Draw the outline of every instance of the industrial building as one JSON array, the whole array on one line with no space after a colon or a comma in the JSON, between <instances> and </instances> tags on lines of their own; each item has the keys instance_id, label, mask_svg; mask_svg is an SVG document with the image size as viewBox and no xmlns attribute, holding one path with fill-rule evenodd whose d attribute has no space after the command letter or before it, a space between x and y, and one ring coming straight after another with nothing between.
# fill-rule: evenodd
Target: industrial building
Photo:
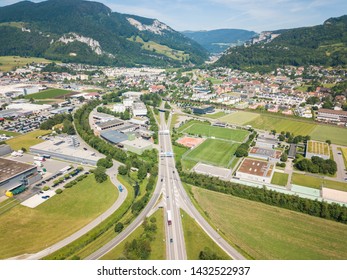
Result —
<instances>
[{"instance_id":1,"label":"industrial building","mask_svg":"<svg viewBox=\"0 0 347 280\"><path fill-rule=\"evenodd\" d=\"M101 157L97 156L92 151L82 150L78 145L74 145L75 141L71 140L71 138L65 138L57 137L31 147L30 150L32 153L50 155L51 157L68 161L82 164L86 164L95 166L97 162Z\"/></svg>"},{"instance_id":2,"label":"industrial building","mask_svg":"<svg viewBox=\"0 0 347 280\"><path fill-rule=\"evenodd\" d=\"M132 112L134 116L146 116L147 114L147 110L146 105L142 102L134 102L132 108Z\"/></svg>"},{"instance_id":3,"label":"industrial building","mask_svg":"<svg viewBox=\"0 0 347 280\"><path fill-rule=\"evenodd\" d=\"M276 162L280 161L280 159L282 152L278 150L264 148L258 147L252 147L249 153L249 156L255 158L271 161L275 161Z\"/></svg>"},{"instance_id":4,"label":"industrial building","mask_svg":"<svg viewBox=\"0 0 347 280\"><path fill-rule=\"evenodd\" d=\"M37 114L43 112L48 112L52 107L52 106L47 104L39 105L41 104L23 103L20 103L16 104L11 104L6 107L6 109L17 109L24 113L31 114Z\"/></svg>"},{"instance_id":5,"label":"industrial building","mask_svg":"<svg viewBox=\"0 0 347 280\"><path fill-rule=\"evenodd\" d=\"M124 149L125 149L128 151L141 155L145 150L149 150L153 149L153 145L151 142L138 138L136 139L131 141L129 140L123 141L122 144L124 145Z\"/></svg>"},{"instance_id":6,"label":"industrial building","mask_svg":"<svg viewBox=\"0 0 347 280\"><path fill-rule=\"evenodd\" d=\"M258 136L256 142L256 146L261 148L268 149L273 149L277 147L280 143L280 141L278 139L266 137Z\"/></svg>"},{"instance_id":7,"label":"industrial building","mask_svg":"<svg viewBox=\"0 0 347 280\"><path fill-rule=\"evenodd\" d=\"M318 110L317 121L339 125L347 126L347 112L345 111L339 110L322 109L320 109Z\"/></svg>"},{"instance_id":8,"label":"industrial building","mask_svg":"<svg viewBox=\"0 0 347 280\"><path fill-rule=\"evenodd\" d=\"M10 191L13 194L17 194L23 191L31 184L35 183L41 179L41 175L38 173L37 166L24 163L2 158L0 158L0 196L5 194L6 191Z\"/></svg>"},{"instance_id":9,"label":"industrial building","mask_svg":"<svg viewBox=\"0 0 347 280\"><path fill-rule=\"evenodd\" d=\"M115 130L109 130L105 131L102 131L100 134L101 137L109 142L113 144L118 144L121 142L128 140L128 135L125 134Z\"/></svg>"},{"instance_id":10,"label":"industrial building","mask_svg":"<svg viewBox=\"0 0 347 280\"><path fill-rule=\"evenodd\" d=\"M9 145L5 144L1 144L0 147L0 156L3 156L9 154L13 151Z\"/></svg>"},{"instance_id":11,"label":"industrial building","mask_svg":"<svg viewBox=\"0 0 347 280\"><path fill-rule=\"evenodd\" d=\"M196 114L203 114L214 113L215 111L215 107L211 106L205 106L201 107L193 107L191 108L193 113Z\"/></svg>"},{"instance_id":12,"label":"industrial building","mask_svg":"<svg viewBox=\"0 0 347 280\"><path fill-rule=\"evenodd\" d=\"M242 180L242 179L247 180L253 181L261 183L271 183L271 181L274 171L274 164L269 162L245 158L236 172L236 177L237 177Z\"/></svg>"},{"instance_id":13,"label":"industrial building","mask_svg":"<svg viewBox=\"0 0 347 280\"><path fill-rule=\"evenodd\" d=\"M94 113L93 114L93 119L97 121L102 123L105 122L111 121L115 119L117 119L113 116L108 114L96 112Z\"/></svg>"},{"instance_id":14,"label":"industrial building","mask_svg":"<svg viewBox=\"0 0 347 280\"><path fill-rule=\"evenodd\" d=\"M101 122L95 123L96 130L101 131L105 130L122 126L125 124L125 121L118 119L114 118L114 119L109 121L103 122Z\"/></svg>"}]
</instances>

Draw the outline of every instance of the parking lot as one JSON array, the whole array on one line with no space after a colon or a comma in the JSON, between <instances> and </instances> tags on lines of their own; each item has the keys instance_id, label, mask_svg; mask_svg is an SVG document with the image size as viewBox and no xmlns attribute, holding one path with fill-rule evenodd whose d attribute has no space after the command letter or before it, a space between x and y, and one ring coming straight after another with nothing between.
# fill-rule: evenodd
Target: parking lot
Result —
<instances>
[{"instance_id":1,"label":"parking lot","mask_svg":"<svg viewBox=\"0 0 347 280\"><path fill-rule=\"evenodd\" d=\"M0 130L3 130L11 132L24 133L30 132L36 129L38 129L41 123L48 119L48 118L49 117L41 115L39 116L35 115L31 115L33 116L24 117L20 117L12 121L8 120L4 121L5 122L0 123Z\"/></svg>"}]
</instances>

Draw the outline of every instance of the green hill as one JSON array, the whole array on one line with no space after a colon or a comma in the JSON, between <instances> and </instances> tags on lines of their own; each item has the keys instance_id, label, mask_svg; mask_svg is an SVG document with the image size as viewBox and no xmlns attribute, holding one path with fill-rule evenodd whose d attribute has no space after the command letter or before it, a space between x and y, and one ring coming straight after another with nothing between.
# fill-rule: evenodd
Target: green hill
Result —
<instances>
[{"instance_id":1,"label":"green hill","mask_svg":"<svg viewBox=\"0 0 347 280\"><path fill-rule=\"evenodd\" d=\"M81 0L49 0L38 3L33 3L29 1L24 1L0 8L0 56L13 55L43 57L49 59L67 62L76 62L103 65L112 65L131 66L140 64L161 66L189 64L202 64L207 57L207 53L200 45L184 36L158 20L113 12L107 7L101 3ZM138 37L146 42L151 41L171 49L184 53L181 60L172 58L164 53L144 49L140 42L128 40L133 37Z\"/></svg>"},{"instance_id":2,"label":"green hill","mask_svg":"<svg viewBox=\"0 0 347 280\"><path fill-rule=\"evenodd\" d=\"M216 64L220 66L225 66L248 70L272 70L279 66L287 65L300 66L304 65L343 66L347 66L347 15L337 18L331 18L325 21L324 24L311 27L305 27L271 32L280 35L271 41L263 41L246 46L242 46L229 49L226 54L222 56Z\"/></svg>"}]
</instances>

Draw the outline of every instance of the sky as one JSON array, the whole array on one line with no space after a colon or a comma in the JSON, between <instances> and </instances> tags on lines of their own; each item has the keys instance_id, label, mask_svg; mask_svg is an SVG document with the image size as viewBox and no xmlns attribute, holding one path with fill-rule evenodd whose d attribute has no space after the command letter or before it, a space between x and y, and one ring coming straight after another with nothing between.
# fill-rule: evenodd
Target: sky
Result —
<instances>
[{"instance_id":1,"label":"sky","mask_svg":"<svg viewBox=\"0 0 347 280\"><path fill-rule=\"evenodd\" d=\"M103 3L114 11L122 13L133 14L145 17L156 18L178 31L191 30L209 30L225 28L245 29L257 32L299 27L316 25L321 24L327 19L331 17L337 17L347 14L347 0L95 0ZM18 0L0 0L0 6L4 6L18 2ZM42 2L42 0L30 0L33 2Z\"/></svg>"}]
</instances>

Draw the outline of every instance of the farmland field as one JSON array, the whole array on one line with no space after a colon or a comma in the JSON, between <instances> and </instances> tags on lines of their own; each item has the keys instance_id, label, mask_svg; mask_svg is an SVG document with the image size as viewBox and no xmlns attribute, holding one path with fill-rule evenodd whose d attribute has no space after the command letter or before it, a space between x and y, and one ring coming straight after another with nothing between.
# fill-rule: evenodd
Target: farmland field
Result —
<instances>
[{"instance_id":1,"label":"farmland field","mask_svg":"<svg viewBox=\"0 0 347 280\"><path fill-rule=\"evenodd\" d=\"M210 163L214 165L227 167L228 164L239 145L240 144L214 139L208 139L205 141L196 148L184 156L183 160L189 160L197 162L201 162Z\"/></svg>"},{"instance_id":2,"label":"farmland field","mask_svg":"<svg viewBox=\"0 0 347 280\"><path fill-rule=\"evenodd\" d=\"M347 191L347 183L334 181L308 175L305 174L293 173L292 179L292 183L295 184L308 187L319 189L321 188L322 184L324 184L324 187L338 190L343 191Z\"/></svg>"},{"instance_id":3,"label":"farmland field","mask_svg":"<svg viewBox=\"0 0 347 280\"><path fill-rule=\"evenodd\" d=\"M313 123L282 117L273 116L265 115L259 115L259 117L250 122L246 123L247 125L251 125L252 127L269 131L274 129L278 132L284 131L288 131L297 135L310 135L314 129L317 125Z\"/></svg>"},{"instance_id":4,"label":"farmland field","mask_svg":"<svg viewBox=\"0 0 347 280\"><path fill-rule=\"evenodd\" d=\"M184 232L184 238L186 246L187 258L189 260L199 260L199 255L201 251L202 251L207 247L214 253L222 259L231 259L200 227L193 218L191 218L188 214L181 210L183 230Z\"/></svg>"},{"instance_id":5,"label":"farmland field","mask_svg":"<svg viewBox=\"0 0 347 280\"><path fill-rule=\"evenodd\" d=\"M323 219L268 205L194 187L192 189L195 198L202 209L207 209L207 213L210 218L212 224L222 232L223 232L229 242L239 247L252 258L257 259L267 259L272 260L281 259L285 260L318 259L347 260L347 225L328 220Z\"/></svg>"},{"instance_id":6,"label":"farmland field","mask_svg":"<svg viewBox=\"0 0 347 280\"><path fill-rule=\"evenodd\" d=\"M13 208L0 216L0 244L0 259L28 253L33 253L43 249L59 241L75 232L108 209L117 198L118 192L112 183L108 180L101 184L96 183L93 175L91 175L68 190L64 189L63 193L55 196L33 209L20 205Z\"/></svg>"},{"instance_id":7,"label":"farmland field","mask_svg":"<svg viewBox=\"0 0 347 280\"><path fill-rule=\"evenodd\" d=\"M44 58L26 57L27 58L16 56L0 56L0 71L10 71L14 68L16 67L20 67L24 66L33 62L36 63L47 63L47 64L51 62L50 60L42 59Z\"/></svg>"},{"instance_id":8,"label":"farmland field","mask_svg":"<svg viewBox=\"0 0 347 280\"><path fill-rule=\"evenodd\" d=\"M26 99L32 99L30 98L37 99L53 99L58 97L62 97L71 93L72 91L65 90L59 89L48 89L37 93L31 94L25 96Z\"/></svg>"},{"instance_id":9,"label":"farmland field","mask_svg":"<svg viewBox=\"0 0 347 280\"><path fill-rule=\"evenodd\" d=\"M49 130L36 130L26 134L18 136L6 141L7 144L14 150L18 150L24 147L27 151L32 146L43 142L43 140L41 139L37 139L38 136L46 135L52 132Z\"/></svg>"},{"instance_id":10,"label":"farmland field","mask_svg":"<svg viewBox=\"0 0 347 280\"><path fill-rule=\"evenodd\" d=\"M223 117L218 120L225 122L239 125L243 125L254 120L255 119L261 115L254 113L242 111L238 111Z\"/></svg>"},{"instance_id":11,"label":"farmland field","mask_svg":"<svg viewBox=\"0 0 347 280\"><path fill-rule=\"evenodd\" d=\"M272 179L271 184L273 184L281 186L286 186L286 183L287 185L289 175L285 173L275 172Z\"/></svg>"},{"instance_id":12,"label":"farmland field","mask_svg":"<svg viewBox=\"0 0 347 280\"><path fill-rule=\"evenodd\" d=\"M228 140L239 142L242 142L246 137L249 133L249 132L245 130L231 129L213 126L203 123L193 123L184 129L180 128L179 130L184 133L187 133L193 135L200 135L208 137L213 137Z\"/></svg>"},{"instance_id":13,"label":"farmland field","mask_svg":"<svg viewBox=\"0 0 347 280\"><path fill-rule=\"evenodd\" d=\"M326 140L330 140L335 144L343 145L347 145L347 129L345 128L333 126L321 125L317 125L314 130L310 133L312 139L325 142Z\"/></svg>"}]
</instances>

